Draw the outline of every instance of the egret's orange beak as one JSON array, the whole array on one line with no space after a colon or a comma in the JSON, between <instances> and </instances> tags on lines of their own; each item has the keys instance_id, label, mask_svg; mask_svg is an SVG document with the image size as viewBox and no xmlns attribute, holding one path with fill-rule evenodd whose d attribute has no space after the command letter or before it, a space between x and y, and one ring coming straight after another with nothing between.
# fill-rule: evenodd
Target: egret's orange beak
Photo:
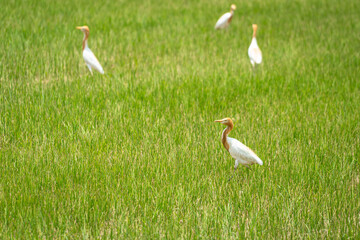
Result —
<instances>
[{"instance_id":1,"label":"egret's orange beak","mask_svg":"<svg viewBox=\"0 0 360 240\"><path fill-rule=\"evenodd\" d=\"M78 26L75 28L81 30L83 28L80 26Z\"/></svg>"},{"instance_id":2,"label":"egret's orange beak","mask_svg":"<svg viewBox=\"0 0 360 240\"><path fill-rule=\"evenodd\" d=\"M224 120L216 120L213 122L222 122Z\"/></svg>"}]
</instances>

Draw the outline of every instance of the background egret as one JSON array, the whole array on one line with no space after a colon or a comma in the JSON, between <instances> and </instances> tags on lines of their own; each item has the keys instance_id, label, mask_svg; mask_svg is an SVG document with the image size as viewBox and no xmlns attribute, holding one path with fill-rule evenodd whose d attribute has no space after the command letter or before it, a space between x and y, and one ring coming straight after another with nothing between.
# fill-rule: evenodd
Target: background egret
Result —
<instances>
[{"instance_id":1,"label":"background egret","mask_svg":"<svg viewBox=\"0 0 360 240\"><path fill-rule=\"evenodd\" d=\"M222 15L216 23L215 25L215 29L223 29L227 28L232 20L233 15L235 10L236 10L236 6L237 5L233 4L231 6L230 12L228 12Z\"/></svg>"},{"instance_id":2,"label":"background egret","mask_svg":"<svg viewBox=\"0 0 360 240\"><path fill-rule=\"evenodd\" d=\"M92 75L92 68L93 68L102 74L104 74L104 71L101 65L96 57L93 53L88 46L87 42L89 35L89 30L88 26L78 26L80 27L75 27L80 30L84 33L84 37L82 46L83 54L84 61L85 61Z\"/></svg>"},{"instance_id":3,"label":"background egret","mask_svg":"<svg viewBox=\"0 0 360 240\"><path fill-rule=\"evenodd\" d=\"M252 26L253 30L253 35L251 43L248 50L248 54L250 59L251 64L252 64L254 70L256 64L260 64L262 61L262 54L260 49L258 46L256 38L257 24L253 24Z\"/></svg>"}]
</instances>

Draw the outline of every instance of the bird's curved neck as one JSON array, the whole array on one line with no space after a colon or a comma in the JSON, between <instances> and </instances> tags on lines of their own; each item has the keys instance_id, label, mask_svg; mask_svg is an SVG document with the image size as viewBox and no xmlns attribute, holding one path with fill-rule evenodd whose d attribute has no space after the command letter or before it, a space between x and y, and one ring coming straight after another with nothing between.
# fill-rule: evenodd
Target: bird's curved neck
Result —
<instances>
[{"instance_id":1,"label":"bird's curved neck","mask_svg":"<svg viewBox=\"0 0 360 240\"><path fill-rule=\"evenodd\" d=\"M231 122L231 124L227 126L224 130L222 134L222 143L227 150L229 151L229 145L227 141L227 137L230 132L233 128L233 124Z\"/></svg>"},{"instance_id":2,"label":"bird's curved neck","mask_svg":"<svg viewBox=\"0 0 360 240\"><path fill-rule=\"evenodd\" d=\"M88 45L87 46L87 42L89 35L89 33L88 32L84 32L84 36L82 46L83 51Z\"/></svg>"},{"instance_id":3,"label":"bird's curved neck","mask_svg":"<svg viewBox=\"0 0 360 240\"><path fill-rule=\"evenodd\" d=\"M230 11L231 17L234 13L234 10L231 9Z\"/></svg>"},{"instance_id":4,"label":"bird's curved neck","mask_svg":"<svg viewBox=\"0 0 360 240\"><path fill-rule=\"evenodd\" d=\"M254 28L253 33L253 39L256 38L256 30Z\"/></svg>"}]
</instances>

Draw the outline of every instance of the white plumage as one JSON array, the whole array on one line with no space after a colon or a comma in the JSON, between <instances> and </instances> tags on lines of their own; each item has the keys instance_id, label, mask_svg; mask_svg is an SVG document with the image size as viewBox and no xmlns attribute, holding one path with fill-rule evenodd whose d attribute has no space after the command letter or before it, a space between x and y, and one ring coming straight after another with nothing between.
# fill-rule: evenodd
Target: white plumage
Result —
<instances>
[{"instance_id":1,"label":"white plumage","mask_svg":"<svg viewBox=\"0 0 360 240\"><path fill-rule=\"evenodd\" d=\"M234 4L233 5L232 3L230 12L228 12L222 15L216 23L215 25L215 29L223 29L228 27L232 19L234 11L235 11L236 7Z\"/></svg>"},{"instance_id":2,"label":"white plumage","mask_svg":"<svg viewBox=\"0 0 360 240\"><path fill-rule=\"evenodd\" d=\"M216 120L215 122L219 122L227 126L223 132L222 135L222 142L224 146L229 152L231 156L235 159L235 162L234 171L238 168L239 164L244 165L244 166L249 168L250 165L256 164L263 165L263 161L249 148L236 139L229 137L228 136L228 135L233 128L233 123L231 119L229 118L225 118L220 120Z\"/></svg>"},{"instance_id":3,"label":"white plumage","mask_svg":"<svg viewBox=\"0 0 360 240\"><path fill-rule=\"evenodd\" d=\"M91 73L93 68L102 74L104 74L104 71L101 65L91 50L86 46L84 50L83 51L83 56L84 60L86 63L90 71Z\"/></svg>"},{"instance_id":4,"label":"white plumage","mask_svg":"<svg viewBox=\"0 0 360 240\"><path fill-rule=\"evenodd\" d=\"M257 25L255 24L253 24L253 37L250 45L248 50L248 54L250 59L250 61L253 67L255 67L255 64L260 64L262 61L262 54L260 49L257 43L256 37Z\"/></svg>"},{"instance_id":5,"label":"white plumage","mask_svg":"<svg viewBox=\"0 0 360 240\"><path fill-rule=\"evenodd\" d=\"M89 35L89 28L86 26L81 26L83 27L76 27L84 33L83 46L83 57L85 62L91 73L92 75L92 69L94 69L101 73L102 74L104 74L104 71L101 65L96 57L93 53L88 46L87 42Z\"/></svg>"},{"instance_id":6,"label":"white plumage","mask_svg":"<svg viewBox=\"0 0 360 240\"><path fill-rule=\"evenodd\" d=\"M235 159L235 168L237 168L239 164L241 164L245 166L250 166L248 165L256 164L263 165L263 163L261 159L249 148L236 139L228 137L227 136L227 141L229 144L229 152L231 156Z\"/></svg>"}]
</instances>

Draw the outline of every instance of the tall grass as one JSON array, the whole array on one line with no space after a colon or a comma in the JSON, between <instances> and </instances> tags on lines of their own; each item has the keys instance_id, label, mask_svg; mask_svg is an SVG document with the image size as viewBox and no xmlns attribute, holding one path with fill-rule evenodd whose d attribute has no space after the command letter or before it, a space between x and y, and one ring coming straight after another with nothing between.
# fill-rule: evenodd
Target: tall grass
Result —
<instances>
[{"instance_id":1,"label":"tall grass","mask_svg":"<svg viewBox=\"0 0 360 240\"><path fill-rule=\"evenodd\" d=\"M252 239L307 238L356 239L360 237L360 191L359 187L360 129L360 86L359 77L360 55L360 3L356 1L279 0L234 2L238 7L229 30L219 32L212 30L217 18L229 9L231 2L207 1L63 1L26 0L22 1L1 1L0 70L0 239L72 238L96 239L103 238L191 238ZM223 126L212 121L224 117L233 117L236 126L230 134L253 149L264 162L264 166L253 166L251 171L241 167L231 182L227 182L235 162L221 145L220 137ZM104 67L105 75L90 75L81 56L82 33L74 27L87 24L90 29L89 45ZM258 23L258 41L265 60L254 76L246 53L251 40L251 23Z\"/></svg>"}]
</instances>

